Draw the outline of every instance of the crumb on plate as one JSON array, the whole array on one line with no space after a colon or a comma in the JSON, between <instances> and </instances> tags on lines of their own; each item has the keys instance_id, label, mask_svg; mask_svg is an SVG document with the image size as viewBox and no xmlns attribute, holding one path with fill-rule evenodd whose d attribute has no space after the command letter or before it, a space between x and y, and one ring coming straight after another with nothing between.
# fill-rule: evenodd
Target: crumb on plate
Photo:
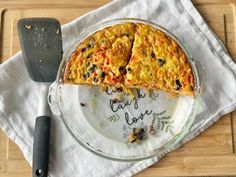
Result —
<instances>
[{"instance_id":1,"label":"crumb on plate","mask_svg":"<svg viewBox=\"0 0 236 177\"><path fill-rule=\"evenodd\" d=\"M131 143L137 143L137 144L144 139L145 130L142 128L133 128L132 132L129 134L128 141Z\"/></svg>"}]
</instances>

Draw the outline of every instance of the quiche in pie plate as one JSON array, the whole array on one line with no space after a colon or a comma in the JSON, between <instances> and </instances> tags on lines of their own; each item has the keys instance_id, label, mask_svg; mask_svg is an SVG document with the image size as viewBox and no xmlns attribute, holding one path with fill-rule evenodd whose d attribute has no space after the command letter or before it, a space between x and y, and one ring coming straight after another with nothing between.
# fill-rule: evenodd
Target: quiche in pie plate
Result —
<instances>
[{"instance_id":1,"label":"quiche in pie plate","mask_svg":"<svg viewBox=\"0 0 236 177\"><path fill-rule=\"evenodd\" d=\"M184 46L175 36L165 29L157 24L139 19L117 19L97 24L78 32L78 39L70 49L64 53L63 59L59 69L57 79L51 86L49 92L49 103L54 114L58 115L64 123L67 129L74 139L82 146L89 151L94 153L99 156L113 160L126 161L143 160L154 156L161 155L175 146L188 132L194 120L196 114L200 91L200 82L196 66L194 61ZM136 96L131 99L130 94L134 92Z\"/></svg>"}]
</instances>

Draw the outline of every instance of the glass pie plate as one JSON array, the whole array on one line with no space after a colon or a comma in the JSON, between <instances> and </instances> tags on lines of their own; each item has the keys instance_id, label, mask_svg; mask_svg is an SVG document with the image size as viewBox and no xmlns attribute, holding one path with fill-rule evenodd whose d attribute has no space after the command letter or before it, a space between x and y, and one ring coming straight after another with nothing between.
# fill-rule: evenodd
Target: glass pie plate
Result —
<instances>
[{"instance_id":1,"label":"glass pie plate","mask_svg":"<svg viewBox=\"0 0 236 177\"><path fill-rule=\"evenodd\" d=\"M184 46L175 36L165 29L157 24L139 19L116 19L98 24L91 27L85 32L79 34L78 39L64 55L58 73L56 81L50 86L48 100L53 113L60 117L71 135L81 146L99 156L109 159L120 161L134 161L141 160L160 155L166 152L180 141L188 132L194 120L197 108L200 91L200 82L196 66L194 61ZM162 31L168 36L174 39L181 47L185 53L194 73L196 97L187 96L171 97L167 94L161 91L153 91L150 95L144 90L137 90L137 99L133 100L129 97L125 96L122 102L115 102L114 99L121 93L110 90L106 91L100 91L98 87L94 86L76 85L63 84L62 79L66 63L70 56L76 48L83 40L97 31L106 27L127 22L138 23L144 23ZM143 140L139 143L132 143L128 142L128 137L134 128L143 128L145 132ZM154 128L154 133L149 132L150 126Z\"/></svg>"}]
</instances>

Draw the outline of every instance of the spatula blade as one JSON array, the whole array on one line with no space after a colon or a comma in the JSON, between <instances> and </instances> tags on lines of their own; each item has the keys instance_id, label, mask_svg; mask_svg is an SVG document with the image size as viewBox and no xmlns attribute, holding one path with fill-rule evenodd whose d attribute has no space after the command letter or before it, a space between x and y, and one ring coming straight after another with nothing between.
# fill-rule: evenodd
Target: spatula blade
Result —
<instances>
[{"instance_id":1,"label":"spatula blade","mask_svg":"<svg viewBox=\"0 0 236 177\"><path fill-rule=\"evenodd\" d=\"M58 68L61 61L62 55L62 43L61 30L60 23L56 19L48 18L28 18L26 19L22 19L18 21L18 25L20 44L21 44L22 52L28 71L32 80L39 82L51 82L55 81L57 73Z\"/></svg>"}]
</instances>

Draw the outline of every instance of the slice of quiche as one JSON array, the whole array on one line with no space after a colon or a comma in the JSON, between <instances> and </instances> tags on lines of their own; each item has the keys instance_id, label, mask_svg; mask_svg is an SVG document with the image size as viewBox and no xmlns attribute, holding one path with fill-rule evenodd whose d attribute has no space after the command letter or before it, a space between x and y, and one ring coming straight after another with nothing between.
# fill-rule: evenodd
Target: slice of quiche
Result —
<instances>
[{"instance_id":1,"label":"slice of quiche","mask_svg":"<svg viewBox=\"0 0 236 177\"><path fill-rule=\"evenodd\" d=\"M129 62L126 67L127 73L125 77L125 83L126 87L137 88L160 89L174 95L194 95L194 79L190 64L189 64L186 56L180 46L172 39L163 32L152 27L144 24L136 24L136 29L135 38L132 50L132 54Z\"/></svg>"},{"instance_id":2,"label":"slice of quiche","mask_svg":"<svg viewBox=\"0 0 236 177\"><path fill-rule=\"evenodd\" d=\"M135 29L135 25L131 23L127 23L123 24L120 24L105 28L95 33L86 39L78 46L76 50L71 56L66 66L64 77L64 83L80 84L99 85L105 85L118 86L124 83L124 76L126 73L126 66L128 63L131 53L132 46L134 38Z\"/></svg>"}]
</instances>

